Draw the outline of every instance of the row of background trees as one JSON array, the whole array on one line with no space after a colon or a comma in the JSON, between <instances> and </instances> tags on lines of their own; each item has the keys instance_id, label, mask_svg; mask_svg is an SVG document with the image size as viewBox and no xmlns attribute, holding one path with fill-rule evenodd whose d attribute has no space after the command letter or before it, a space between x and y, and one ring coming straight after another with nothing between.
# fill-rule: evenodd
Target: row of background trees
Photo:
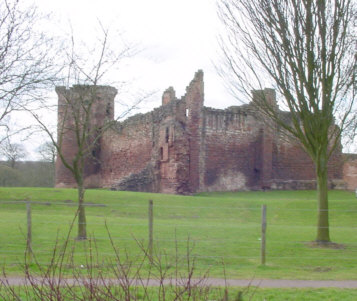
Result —
<instances>
[{"instance_id":1,"label":"row of background trees","mask_svg":"<svg viewBox=\"0 0 357 301\"><path fill-rule=\"evenodd\" d=\"M0 144L0 157L4 160L0 162L0 186L13 187L54 187L55 171L56 149L52 143L48 141L40 145L36 150L38 155L37 160L33 161L26 160L28 155L25 145L17 142L11 142L10 138L6 137Z\"/></svg>"},{"instance_id":2,"label":"row of background trees","mask_svg":"<svg viewBox=\"0 0 357 301\"><path fill-rule=\"evenodd\" d=\"M315 164L318 187L318 220L316 241L324 244L330 242L328 218L327 163L343 132L348 129L355 129L355 113L354 109L356 66L354 20L356 16L355 3L351 0L328 0L324 1L304 0L219 0L218 11L224 30L219 40L224 60L218 64L218 69L231 91L239 100L251 98L251 90L271 86L277 90L282 107L291 112L292 123L286 123L271 104L262 97L262 101L256 104L258 109L300 142ZM87 239L84 201L85 189L83 179L84 164L96 142L111 125L109 121L98 128L90 127L92 116L92 106L97 97L96 86L103 84L113 84L110 76L122 61L135 53L135 47L124 43L116 44L123 39L115 36L99 22L99 32L97 42L90 47L82 41L78 43L72 31L69 40L51 36L42 31L44 22L49 22L48 17L39 15L35 6L24 6L20 0L5 0L0 5L0 128L8 133L11 116L16 112L25 112L36 121L32 130L41 131L47 134L59 157L75 178L78 188L79 213L78 224L78 239ZM64 117L72 119L74 126L70 128L57 128L46 119L50 111L57 112L56 103L47 97L47 93L57 85L70 86L74 84L87 84L92 86L91 94L78 97L75 105L67 98ZM73 158L63 156L61 135L72 130L76 142L77 152ZM134 107L148 96L144 95L138 98ZM120 117L126 114L134 106L130 106ZM119 91L122 85L116 85ZM337 120L338 127L333 126Z\"/></svg>"}]
</instances>

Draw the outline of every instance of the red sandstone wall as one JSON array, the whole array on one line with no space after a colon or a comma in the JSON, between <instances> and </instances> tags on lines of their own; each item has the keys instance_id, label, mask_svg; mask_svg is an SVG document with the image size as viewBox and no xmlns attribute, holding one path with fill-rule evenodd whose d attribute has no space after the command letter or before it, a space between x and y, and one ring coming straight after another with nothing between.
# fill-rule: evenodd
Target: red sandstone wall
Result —
<instances>
[{"instance_id":1,"label":"red sandstone wall","mask_svg":"<svg viewBox=\"0 0 357 301\"><path fill-rule=\"evenodd\" d=\"M163 152L159 162L160 170L160 186L159 191L165 193L187 193L189 189L189 160L188 141L184 126L180 123L175 122L175 119L168 119L160 128L159 141L159 145Z\"/></svg>"},{"instance_id":2,"label":"red sandstone wall","mask_svg":"<svg viewBox=\"0 0 357 301\"><path fill-rule=\"evenodd\" d=\"M55 185L56 187L65 188L72 188L76 187L76 183L70 170L65 167L62 162L58 155L57 157L56 164L55 181ZM74 137L73 132L66 132L66 137L63 142L63 149L62 153L64 157L70 160L70 158L74 158L75 154L76 154L77 150Z\"/></svg>"},{"instance_id":3,"label":"red sandstone wall","mask_svg":"<svg viewBox=\"0 0 357 301\"><path fill-rule=\"evenodd\" d=\"M357 155L355 154L348 154L344 157L343 172L343 179L346 183L346 188L349 190L353 190L357 189Z\"/></svg>"},{"instance_id":4,"label":"red sandstone wall","mask_svg":"<svg viewBox=\"0 0 357 301\"><path fill-rule=\"evenodd\" d=\"M205 109L203 142L204 150L201 155L204 159L204 184L199 189L203 191L218 191L271 188L288 189L301 189L314 188L315 173L312 161L302 148L295 143L280 135L264 123L252 107L245 106L226 110ZM338 148L329 163L329 179L341 179L341 152ZM283 181L288 183L282 185Z\"/></svg>"},{"instance_id":5,"label":"red sandstone wall","mask_svg":"<svg viewBox=\"0 0 357 301\"><path fill-rule=\"evenodd\" d=\"M222 191L248 189L256 186L260 183L261 163L261 147L259 127L256 120L251 116L242 111L233 112L209 109L206 109L205 116L205 120L204 141L205 149L203 154L205 171L204 174L204 184L200 189L203 191Z\"/></svg>"},{"instance_id":6,"label":"red sandstone wall","mask_svg":"<svg viewBox=\"0 0 357 301\"><path fill-rule=\"evenodd\" d=\"M129 176L134 173L138 173L142 171L151 160L153 148L152 133L152 124L146 120L142 122L125 122L120 130L110 130L103 136L102 143L101 158L102 166L102 186L109 187L123 178Z\"/></svg>"},{"instance_id":7,"label":"red sandstone wall","mask_svg":"<svg viewBox=\"0 0 357 301\"><path fill-rule=\"evenodd\" d=\"M204 95L203 72L199 70L187 88L187 92L185 96L185 100L187 111L187 137L189 145L189 188L190 192L195 192L200 190L200 179L204 169L203 162L200 158L203 145L202 137L203 129L203 109Z\"/></svg>"},{"instance_id":8,"label":"red sandstone wall","mask_svg":"<svg viewBox=\"0 0 357 301\"><path fill-rule=\"evenodd\" d=\"M289 141L288 141L286 137L276 137L273 148L273 173L272 178L280 180L314 180L316 176L315 175L314 167L312 162L310 158L302 148L298 145Z\"/></svg>"},{"instance_id":9,"label":"red sandstone wall","mask_svg":"<svg viewBox=\"0 0 357 301\"><path fill-rule=\"evenodd\" d=\"M66 160L71 161L74 157L77 151L74 132L72 131L73 125L73 121L70 117L69 107L67 104L66 94L67 90L63 87L57 87L56 91L58 95L58 122L57 135L58 139L62 138L62 143L58 142L61 148L61 152ZM56 164L55 183L56 187L75 187L76 183L71 172L63 165L62 161L59 156L57 156Z\"/></svg>"},{"instance_id":10,"label":"red sandstone wall","mask_svg":"<svg viewBox=\"0 0 357 301\"><path fill-rule=\"evenodd\" d=\"M143 115L137 115L119 124L116 129L109 132L103 137L101 154L102 168L102 180L103 186L118 189L141 191L148 191L168 193L187 193L189 190L189 163L188 138L186 130L187 117L185 116L186 108L185 101L173 99L154 111Z\"/></svg>"},{"instance_id":11,"label":"red sandstone wall","mask_svg":"<svg viewBox=\"0 0 357 301\"><path fill-rule=\"evenodd\" d=\"M273 179L286 181L287 180L315 180L316 178L314 165L311 159L298 143L293 140L288 140L288 138L280 133L277 133L273 147ZM339 146L336 151L331 157L328 165L329 179L342 179L342 171L341 150Z\"/></svg>"}]
</instances>

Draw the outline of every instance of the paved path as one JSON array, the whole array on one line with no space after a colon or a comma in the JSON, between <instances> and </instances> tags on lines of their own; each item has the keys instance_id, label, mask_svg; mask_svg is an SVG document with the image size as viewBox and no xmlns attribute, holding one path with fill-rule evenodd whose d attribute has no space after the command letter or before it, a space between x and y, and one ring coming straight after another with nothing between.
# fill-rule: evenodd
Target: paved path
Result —
<instances>
[{"instance_id":1,"label":"paved path","mask_svg":"<svg viewBox=\"0 0 357 301\"><path fill-rule=\"evenodd\" d=\"M209 278L205 280L203 285L212 286L238 286L242 287L251 286L257 286L263 288L353 288L357 289L357 280L300 280L266 279L255 279L251 280L237 279L227 279L227 280L216 278ZM9 277L7 280L10 285L23 285L27 284L26 279L18 277ZM151 279L143 282L148 286L159 286L159 281ZM74 284L78 284L78 281L71 279L67 279L66 282L63 282L63 286L66 283L70 285ZM165 284L175 283L175 280L165 280L164 283ZM118 280L112 280L108 279L107 281L114 284L119 283ZM180 279L177 283L185 283L185 280ZM0 283L4 280L1 276L0 278ZM41 282L40 277L35 281ZM84 283L84 280L80 280L80 282ZM139 286L143 284L138 283ZM195 280L192 282L195 283Z\"/></svg>"}]
</instances>

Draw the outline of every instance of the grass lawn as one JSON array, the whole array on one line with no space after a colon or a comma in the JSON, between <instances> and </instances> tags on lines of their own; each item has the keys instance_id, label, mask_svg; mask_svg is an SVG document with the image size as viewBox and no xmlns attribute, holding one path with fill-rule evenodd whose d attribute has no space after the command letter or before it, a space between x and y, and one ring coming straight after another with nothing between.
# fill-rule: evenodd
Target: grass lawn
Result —
<instances>
[{"instance_id":1,"label":"grass lawn","mask_svg":"<svg viewBox=\"0 0 357 301\"><path fill-rule=\"evenodd\" d=\"M357 279L357 201L353 193L342 191L331 191L329 195L330 199L330 213L331 237L333 241L339 244L339 248L324 249L314 247L309 243L315 239L317 218L316 205L316 193L312 191L279 191L257 192L204 193L193 196L184 196L99 190L86 190L86 201L88 205L101 204L101 206L86 206L88 233L95 238L99 261L105 258L113 258L113 252L105 225L106 221L116 247L124 254L132 258L141 253L135 238L147 245L148 229L148 199L154 200L154 246L157 254L167 254L169 259L177 252L179 256L185 256L189 239L192 248L191 256L195 258L197 271L204 271L209 269L211 277L223 277L224 268L227 278L274 278L297 279ZM20 263L24 261L26 226L26 206L21 201L28 199L42 204L32 204L33 248L39 262L45 265L50 261L52 249L57 238L62 242L65 238L76 210L76 190L68 189L22 188L0 188L0 263L5 265L7 271L12 274L22 274L22 269ZM266 266L260 266L260 254L261 204L267 204L267 235ZM75 245L74 265L85 264L85 249L89 247L89 242L75 242L76 227L71 234L71 244ZM18 204L8 204L14 200Z\"/></svg>"}]
</instances>

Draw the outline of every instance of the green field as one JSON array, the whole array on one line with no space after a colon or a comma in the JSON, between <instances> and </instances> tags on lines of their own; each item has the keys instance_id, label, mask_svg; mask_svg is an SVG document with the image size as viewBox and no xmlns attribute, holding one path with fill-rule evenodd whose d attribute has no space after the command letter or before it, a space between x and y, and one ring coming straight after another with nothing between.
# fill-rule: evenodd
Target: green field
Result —
<instances>
[{"instance_id":1,"label":"green field","mask_svg":"<svg viewBox=\"0 0 357 301\"><path fill-rule=\"evenodd\" d=\"M332 240L340 245L335 248L325 249L314 247L310 242L314 240L316 231L316 203L314 191L280 191L258 192L205 193L194 196L184 196L99 190L86 190L88 234L93 238L90 242L75 242L76 228L70 235L70 246L75 246L73 264L79 266L85 263L86 257L85 252L95 241L98 252L98 263L113 257L113 251L105 225L107 224L116 247L134 261L142 255L135 238L146 246L148 239L148 199L154 200L154 237L155 253L163 256L164 260L170 261L175 254L186 257L188 241L191 249L190 256L196 260L197 272L209 270L210 277L224 277L223 269L227 278L274 278L297 279L357 279L357 201L353 193L342 191L330 191L330 220ZM66 189L24 188L0 188L0 262L10 274L21 274L26 246L26 207L22 200L26 199L39 203L32 204L33 249L39 262L44 265L48 264L51 258L51 252L56 241L63 243L76 210L76 190ZM267 235L266 266L260 265L261 225L261 204L267 204Z\"/></svg>"}]
</instances>

